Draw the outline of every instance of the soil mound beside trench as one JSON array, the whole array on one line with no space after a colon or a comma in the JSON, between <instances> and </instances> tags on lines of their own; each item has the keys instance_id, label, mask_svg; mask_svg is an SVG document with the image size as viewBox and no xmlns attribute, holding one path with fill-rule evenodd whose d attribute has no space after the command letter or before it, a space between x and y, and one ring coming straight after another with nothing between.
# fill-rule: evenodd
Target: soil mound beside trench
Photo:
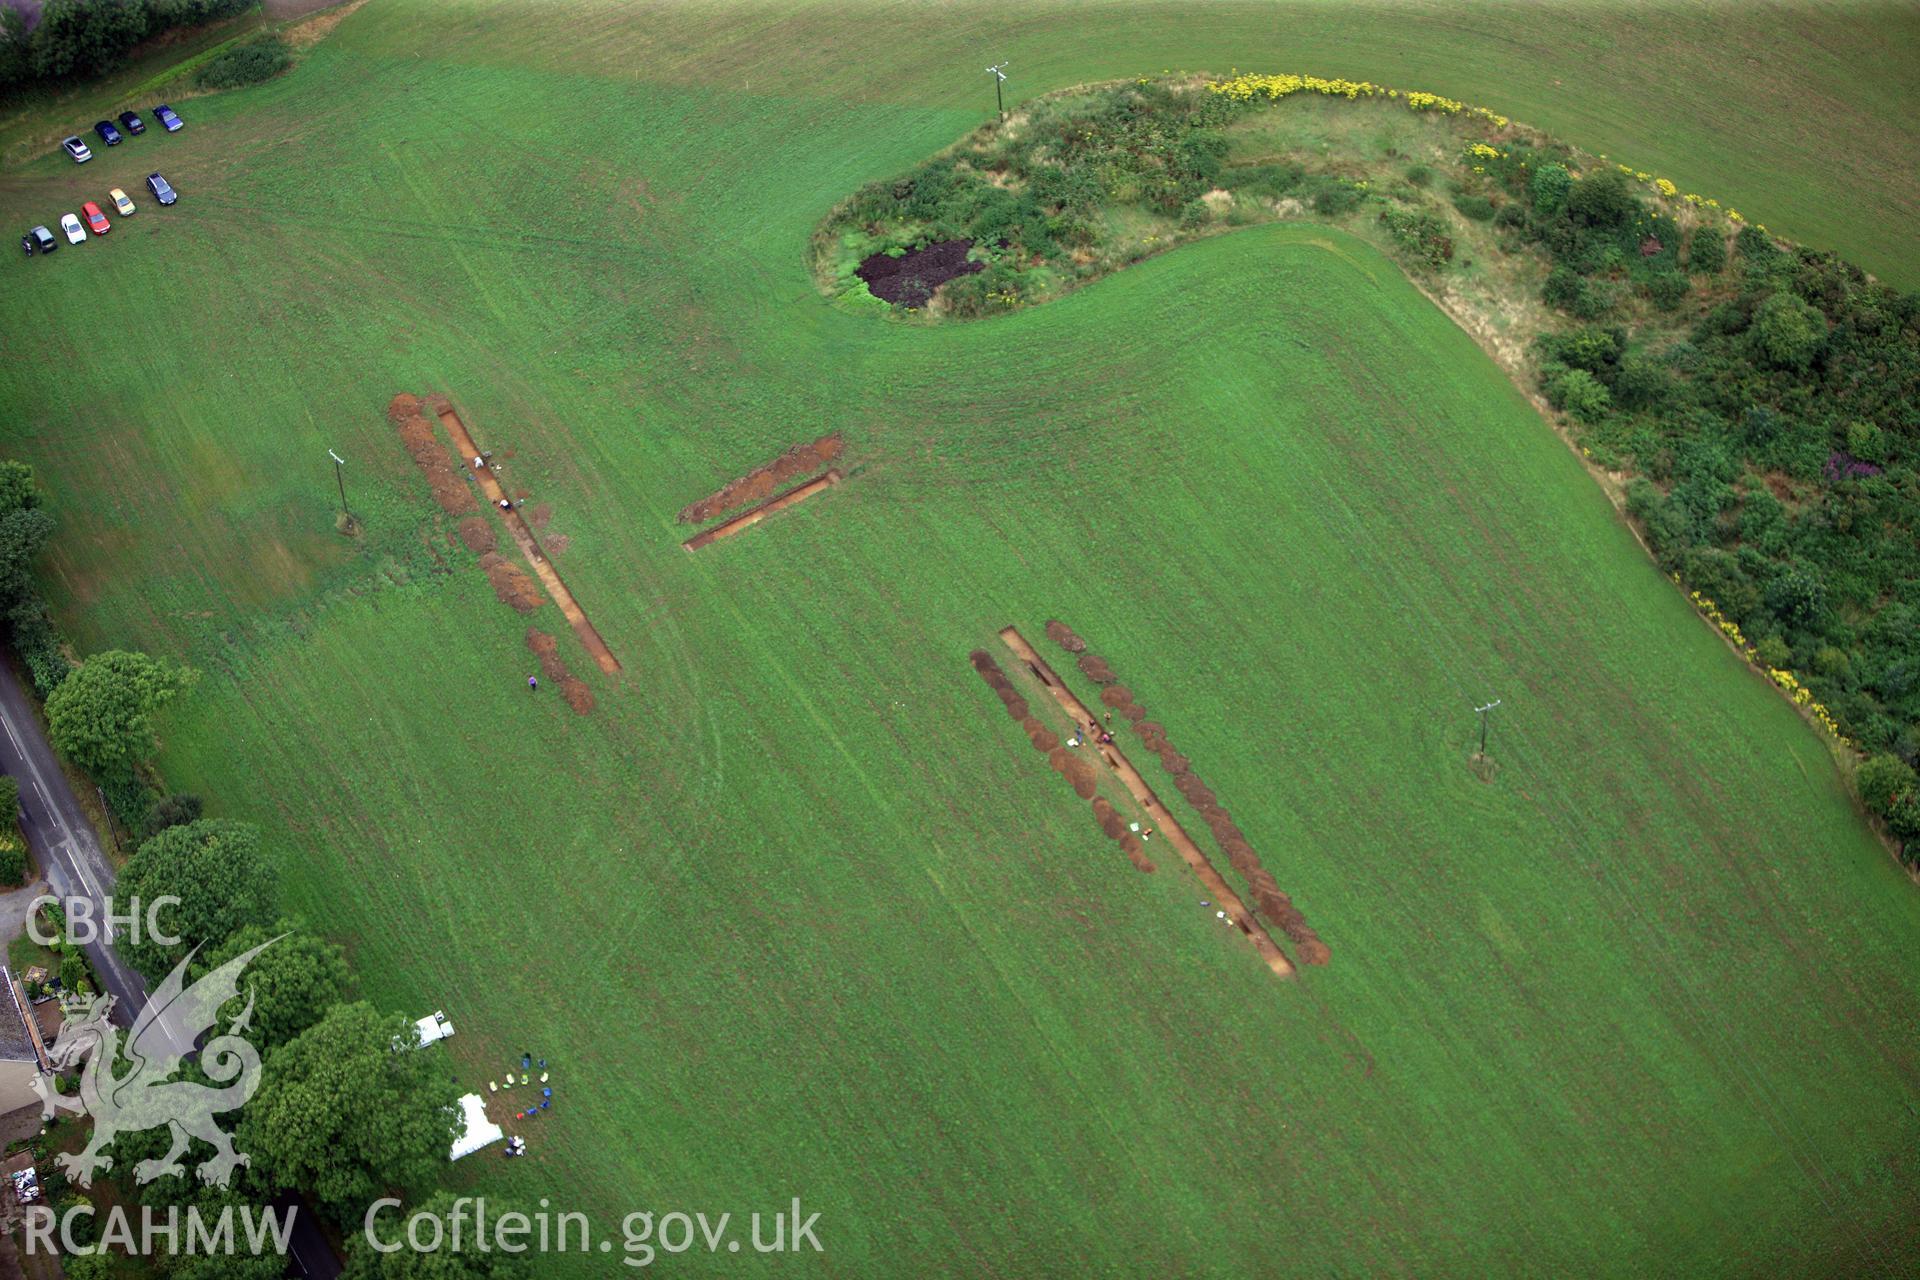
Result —
<instances>
[{"instance_id":1,"label":"soil mound beside trench","mask_svg":"<svg viewBox=\"0 0 1920 1280\"><path fill-rule=\"evenodd\" d=\"M542 676L549 684L557 687L563 698L576 713L584 715L592 711L596 703L594 695L584 682L572 674L558 654L558 645L555 637L529 626L525 637L527 646L539 661Z\"/></svg>"},{"instance_id":2,"label":"soil mound beside trench","mask_svg":"<svg viewBox=\"0 0 1920 1280\"><path fill-rule=\"evenodd\" d=\"M437 439L432 421L424 413L424 401L410 394L402 393L394 397L388 408L388 416L401 438L403 445L427 480L433 497L440 507L449 514L458 516L478 511L478 505L471 491L443 445Z\"/></svg>"},{"instance_id":3,"label":"soil mound beside trench","mask_svg":"<svg viewBox=\"0 0 1920 1280\"><path fill-rule=\"evenodd\" d=\"M775 459L740 476L683 509L676 518L683 523L701 524L737 507L767 501L780 488L796 478L818 471L837 459L844 450L844 437L835 431L808 443L793 445Z\"/></svg>"}]
</instances>

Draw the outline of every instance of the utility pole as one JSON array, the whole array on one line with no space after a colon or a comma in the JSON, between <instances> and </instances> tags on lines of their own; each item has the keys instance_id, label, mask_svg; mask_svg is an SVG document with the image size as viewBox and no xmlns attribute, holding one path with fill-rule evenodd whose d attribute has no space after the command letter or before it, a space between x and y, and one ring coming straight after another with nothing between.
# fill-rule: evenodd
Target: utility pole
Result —
<instances>
[{"instance_id":1,"label":"utility pole","mask_svg":"<svg viewBox=\"0 0 1920 1280\"><path fill-rule=\"evenodd\" d=\"M1494 709L1501 705L1501 700L1496 699L1488 704L1474 708L1480 717L1479 724L1480 737L1479 742L1479 756L1486 756L1488 714Z\"/></svg>"},{"instance_id":2,"label":"utility pole","mask_svg":"<svg viewBox=\"0 0 1920 1280\"><path fill-rule=\"evenodd\" d=\"M336 475L342 506L343 525L350 530L353 522L353 518L348 508L347 499L345 494L343 473L344 461L335 451L329 449L328 453L336 467Z\"/></svg>"},{"instance_id":3,"label":"utility pole","mask_svg":"<svg viewBox=\"0 0 1920 1280\"><path fill-rule=\"evenodd\" d=\"M1003 95L1003 86L1007 78L1003 70L1009 63L1005 61L987 68L987 72L996 76L995 86L996 90L996 104L998 117L1002 121L1005 117Z\"/></svg>"}]
</instances>

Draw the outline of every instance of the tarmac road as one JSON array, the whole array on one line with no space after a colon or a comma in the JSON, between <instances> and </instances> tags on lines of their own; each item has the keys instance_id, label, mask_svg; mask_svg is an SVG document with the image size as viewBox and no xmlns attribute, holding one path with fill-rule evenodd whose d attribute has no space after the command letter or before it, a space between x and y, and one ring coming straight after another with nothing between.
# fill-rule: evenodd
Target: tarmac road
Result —
<instances>
[{"instance_id":1,"label":"tarmac road","mask_svg":"<svg viewBox=\"0 0 1920 1280\"><path fill-rule=\"evenodd\" d=\"M94 903L95 921L103 921L115 875L37 720L28 696L11 667L0 662L0 769L19 780L22 830L39 859L51 893L63 901L84 897ZM145 1005L148 994L145 982L106 940L104 928L100 937L83 948L109 994L117 998L112 1014L114 1022L127 1027Z\"/></svg>"}]
</instances>

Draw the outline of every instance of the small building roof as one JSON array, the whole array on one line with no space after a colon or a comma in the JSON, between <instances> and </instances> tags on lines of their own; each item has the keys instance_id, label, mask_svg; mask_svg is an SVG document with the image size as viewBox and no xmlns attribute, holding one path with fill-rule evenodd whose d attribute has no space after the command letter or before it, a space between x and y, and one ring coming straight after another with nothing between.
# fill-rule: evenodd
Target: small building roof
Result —
<instances>
[{"instance_id":1,"label":"small building roof","mask_svg":"<svg viewBox=\"0 0 1920 1280\"><path fill-rule=\"evenodd\" d=\"M42 1062L36 1036L28 1028L27 1021L30 1015L9 967L0 964L0 1061L31 1061L38 1065Z\"/></svg>"}]
</instances>

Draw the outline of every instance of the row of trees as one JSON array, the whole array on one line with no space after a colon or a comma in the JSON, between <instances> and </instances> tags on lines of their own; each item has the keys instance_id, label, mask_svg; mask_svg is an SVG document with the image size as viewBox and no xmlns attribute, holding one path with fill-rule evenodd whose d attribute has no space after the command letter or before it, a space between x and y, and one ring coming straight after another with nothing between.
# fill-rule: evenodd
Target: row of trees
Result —
<instances>
[{"instance_id":1,"label":"row of trees","mask_svg":"<svg viewBox=\"0 0 1920 1280\"><path fill-rule=\"evenodd\" d=\"M167 1128L120 1136L109 1151L122 1196L162 1209L194 1205L212 1215L228 1204L260 1204L294 1192L335 1220L350 1243L350 1275L362 1280L398 1280L418 1276L505 1278L527 1274L511 1257L380 1254L366 1247L358 1228L368 1205L383 1194L427 1194L441 1173L460 1124L457 1087L437 1054L395 1050L416 1035L411 1020L356 998L353 975L342 950L281 911L276 860L250 822L204 817L197 796L159 794L150 777L159 714L193 684L193 673L144 654L112 650L74 666L63 657L46 706L50 737L60 751L119 796L121 806L144 798L144 812L121 815L142 836L115 889L122 903L179 898L162 922L173 943L128 933L117 944L130 965L156 984L184 960L193 979L272 939L241 976L242 995L221 1012L225 1031L253 1000L246 1037L263 1056L260 1088L237 1116L236 1143L253 1161L227 1190L207 1189L191 1172L212 1151L197 1142L186 1158L187 1174L135 1184L134 1165L163 1155L170 1141ZM0 462L0 607L24 603L44 617L45 607L32 580L32 560L52 532L29 468ZM283 1258L224 1257L160 1259L164 1274L184 1280L262 1280L282 1274ZM105 1257L68 1258L69 1276L119 1274Z\"/></svg>"},{"instance_id":2,"label":"row of trees","mask_svg":"<svg viewBox=\"0 0 1920 1280\"><path fill-rule=\"evenodd\" d=\"M19 10L0 4L0 94L30 86L56 84L102 74L123 62L133 47L150 36L239 14L255 7L257 0L44 0L37 24L29 32Z\"/></svg>"}]
</instances>

